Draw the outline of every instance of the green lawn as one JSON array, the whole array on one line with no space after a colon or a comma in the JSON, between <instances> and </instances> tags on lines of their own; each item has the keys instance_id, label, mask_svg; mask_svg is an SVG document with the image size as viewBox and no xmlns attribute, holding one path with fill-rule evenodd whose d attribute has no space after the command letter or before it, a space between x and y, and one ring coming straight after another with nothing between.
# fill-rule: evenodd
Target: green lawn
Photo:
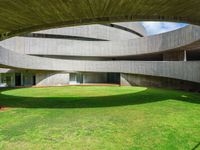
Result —
<instances>
[{"instance_id":1,"label":"green lawn","mask_svg":"<svg viewBox=\"0 0 200 150\"><path fill-rule=\"evenodd\" d=\"M200 115L200 94L190 93L178 91L138 87L120 87L116 86L110 87L78 87L71 86L67 87L36 88L8 89L0 89L0 106L8 107L0 112L0 150L27 150L31 149L36 150L57 150L61 149L68 150L132 150L138 149L151 150L177 150L175 149L185 150L200 149Z\"/></svg>"}]
</instances>

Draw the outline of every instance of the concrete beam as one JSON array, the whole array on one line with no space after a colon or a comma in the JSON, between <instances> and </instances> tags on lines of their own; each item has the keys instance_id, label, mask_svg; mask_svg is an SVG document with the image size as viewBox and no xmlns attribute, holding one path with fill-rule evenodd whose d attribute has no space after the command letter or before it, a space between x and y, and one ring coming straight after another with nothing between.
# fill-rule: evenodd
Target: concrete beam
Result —
<instances>
[{"instance_id":1,"label":"concrete beam","mask_svg":"<svg viewBox=\"0 0 200 150\"><path fill-rule=\"evenodd\" d=\"M62 60L58 59L44 58L16 53L12 51L0 47L0 67L6 67L22 69L36 70L59 71L66 71L71 72L75 71L84 72L116 72L121 73L138 74L155 76L172 78L196 82L200 82L200 61L183 62L185 61L152 61L154 62L148 61L91 61L69 60Z\"/></svg>"}]
</instances>

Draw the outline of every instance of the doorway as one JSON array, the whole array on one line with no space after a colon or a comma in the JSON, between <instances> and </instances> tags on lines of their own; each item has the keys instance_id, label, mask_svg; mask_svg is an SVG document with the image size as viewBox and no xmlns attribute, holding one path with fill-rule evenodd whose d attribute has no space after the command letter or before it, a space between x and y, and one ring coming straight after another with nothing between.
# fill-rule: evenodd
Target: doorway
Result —
<instances>
[{"instance_id":1,"label":"doorway","mask_svg":"<svg viewBox=\"0 0 200 150\"><path fill-rule=\"evenodd\" d=\"M33 85L36 85L36 77L37 76L33 75Z\"/></svg>"},{"instance_id":2,"label":"doorway","mask_svg":"<svg viewBox=\"0 0 200 150\"><path fill-rule=\"evenodd\" d=\"M15 86L21 86L21 73L16 73L15 76Z\"/></svg>"}]
</instances>

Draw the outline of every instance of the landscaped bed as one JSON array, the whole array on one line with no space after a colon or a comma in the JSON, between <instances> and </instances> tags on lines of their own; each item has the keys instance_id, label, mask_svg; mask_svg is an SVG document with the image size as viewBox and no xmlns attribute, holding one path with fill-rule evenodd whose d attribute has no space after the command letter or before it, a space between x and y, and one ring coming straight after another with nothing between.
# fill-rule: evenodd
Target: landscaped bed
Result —
<instances>
[{"instance_id":1,"label":"landscaped bed","mask_svg":"<svg viewBox=\"0 0 200 150\"><path fill-rule=\"evenodd\" d=\"M3 150L11 149L15 150L30 149L37 150L44 149L53 150L58 149L71 150L96 150L100 149L105 150L122 150L131 149L129 150L139 149L150 150L148 149L171 150L177 149L184 150L191 150L194 148L199 149L198 145L200 142L200 94L196 93L191 93L179 91L139 87L132 87L104 86L100 87L94 86L83 87L69 86L67 87L33 88L11 89L1 89L0 92L0 122L0 149Z\"/></svg>"}]
</instances>

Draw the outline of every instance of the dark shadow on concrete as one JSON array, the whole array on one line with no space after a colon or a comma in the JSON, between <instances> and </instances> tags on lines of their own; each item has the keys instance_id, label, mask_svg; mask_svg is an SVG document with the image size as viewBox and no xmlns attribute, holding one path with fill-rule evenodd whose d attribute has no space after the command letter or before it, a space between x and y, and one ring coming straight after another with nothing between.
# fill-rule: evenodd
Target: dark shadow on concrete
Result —
<instances>
[{"instance_id":1,"label":"dark shadow on concrete","mask_svg":"<svg viewBox=\"0 0 200 150\"><path fill-rule=\"evenodd\" d=\"M169 95L166 96L166 94L163 95L158 92L154 89L150 88L148 88L144 91L143 91L136 93L132 93L120 95L105 96L99 97L21 97L13 96L2 94L2 92L7 91L13 89L1 89L0 92L0 106L4 107L17 108L87 108L106 107L121 106L132 105L136 105L150 103L162 101L172 99L193 103L200 104L200 94L196 93L189 93L180 91L171 91ZM163 92L167 92L169 90L163 90Z\"/></svg>"}]
</instances>

